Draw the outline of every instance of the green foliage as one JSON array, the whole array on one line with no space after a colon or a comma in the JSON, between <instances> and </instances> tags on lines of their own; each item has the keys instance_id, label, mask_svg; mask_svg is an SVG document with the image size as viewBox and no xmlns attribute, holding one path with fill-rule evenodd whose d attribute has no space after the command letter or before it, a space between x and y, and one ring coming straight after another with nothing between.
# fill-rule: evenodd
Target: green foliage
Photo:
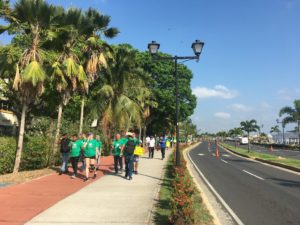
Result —
<instances>
[{"instance_id":1,"label":"green foliage","mask_svg":"<svg viewBox=\"0 0 300 225\"><path fill-rule=\"evenodd\" d=\"M147 121L149 126L148 129L149 133L167 132L172 130L175 123L175 105L176 107L175 88L174 63L175 62L166 60L161 61L152 59L148 52L140 52L137 59L139 64L147 73L151 74L152 79L148 81L147 86L151 89L158 104L156 108L150 107L150 116ZM180 104L179 113L180 116L179 121L183 121L193 114L196 104L196 97L192 93L190 83L193 76L192 71L186 66L182 64L178 64L179 88L179 100ZM161 54L161 56L171 56L167 54Z\"/></svg>"},{"instance_id":2,"label":"green foliage","mask_svg":"<svg viewBox=\"0 0 300 225\"><path fill-rule=\"evenodd\" d=\"M16 146L16 142L15 138L11 137L0 137L0 144L1 142L0 149L0 174L2 174L9 173L13 171L14 162L15 158Z\"/></svg>"},{"instance_id":3,"label":"green foliage","mask_svg":"<svg viewBox=\"0 0 300 225\"><path fill-rule=\"evenodd\" d=\"M32 61L32 62L28 64L25 68L23 72L23 78L25 82L30 82L33 86L34 88L39 82L43 82L46 76L44 71L40 64L36 61Z\"/></svg>"},{"instance_id":4,"label":"green foliage","mask_svg":"<svg viewBox=\"0 0 300 225\"><path fill-rule=\"evenodd\" d=\"M51 156L52 152L51 143L47 136L39 135L41 136L27 136L25 140L25 143L20 166L20 170L28 170L41 169L47 167L49 164L49 160Z\"/></svg>"}]
</instances>

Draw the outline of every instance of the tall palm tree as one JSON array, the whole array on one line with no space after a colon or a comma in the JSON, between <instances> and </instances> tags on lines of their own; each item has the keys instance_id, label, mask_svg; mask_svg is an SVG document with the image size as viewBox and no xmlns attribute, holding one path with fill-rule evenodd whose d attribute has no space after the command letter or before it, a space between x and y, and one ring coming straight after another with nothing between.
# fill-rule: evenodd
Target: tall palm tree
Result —
<instances>
[{"instance_id":1,"label":"tall palm tree","mask_svg":"<svg viewBox=\"0 0 300 225\"><path fill-rule=\"evenodd\" d=\"M13 85L13 89L17 92L22 105L22 109L18 140L15 163L13 172L18 172L23 148L23 142L25 127L26 112L28 108L43 91L43 85L46 78L46 74L43 65L43 61L45 57L42 47L43 42L48 39L50 30L55 27L57 18L60 12L57 8L41 0L19 0L9 11L10 15L4 17L9 24L4 29L2 26L2 30L7 30L18 37L19 36L23 36L26 41L24 46L24 50L17 63L15 66L15 77Z\"/></svg>"},{"instance_id":2,"label":"tall palm tree","mask_svg":"<svg viewBox=\"0 0 300 225\"><path fill-rule=\"evenodd\" d=\"M81 56L80 45L84 39L83 37L85 30L86 22L84 17L79 9L72 8L67 11L64 14L60 19L60 25L61 27L57 36L53 42L57 52L58 52L57 60L52 66L53 69L52 80L55 85L56 89L60 95L60 101L58 107L58 112L56 133L55 138L53 151L56 153L58 149L58 144L60 133L61 123L62 117L63 107L67 105L73 93L79 89L86 91L88 90L88 86L87 77L80 59L78 58Z\"/></svg>"},{"instance_id":3,"label":"tall palm tree","mask_svg":"<svg viewBox=\"0 0 300 225\"><path fill-rule=\"evenodd\" d=\"M279 113L279 116L287 115L286 116L283 120L285 123L285 124L290 123L296 123L297 125L298 134L299 146L299 151L300 149L300 99L298 99L294 101L294 108L292 107L287 106L282 108Z\"/></svg>"},{"instance_id":4,"label":"tall palm tree","mask_svg":"<svg viewBox=\"0 0 300 225\"><path fill-rule=\"evenodd\" d=\"M136 52L127 46L123 46L114 48L114 57L108 61L110 66L103 72L102 82L101 87L95 85L94 90L91 94L91 99L93 107L92 111L94 111L101 119L101 123L103 130L107 137L109 136L109 130L114 130L118 129L127 130L131 127L132 123L139 125L141 122L141 108L137 100L137 92L143 89L136 85L141 83L138 71L136 69L136 59L135 61Z\"/></svg>"},{"instance_id":5,"label":"tall palm tree","mask_svg":"<svg viewBox=\"0 0 300 225\"><path fill-rule=\"evenodd\" d=\"M113 38L119 33L118 29L113 27L109 27L110 17L102 14L94 9L90 8L84 13L85 22L84 26L83 31L86 37L85 44L83 48L85 65L85 71L88 77L89 84L92 84L99 75L102 70L107 68L107 58L112 59L112 48L105 42L101 40L101 36L108 38ZM85 94L83 93L82 97L80 118L79 133L83 133L82 132L84 113L84 108Z\"/></svg>"},{"instance_id":6,"label":"tall palm tree","mask_svg":"<svg viewBox=\"0 0 300 225\"><path fill-rule=\"evenodd\" d=\"M257 126L257 121L253 119L249 121L248 120L244 121L243 121L240 123L241 127L241 129L247 133L248 141L248 152L250 152L250 132L256 132L259 128L258 124Z\"/></svg>"}]
</instances>

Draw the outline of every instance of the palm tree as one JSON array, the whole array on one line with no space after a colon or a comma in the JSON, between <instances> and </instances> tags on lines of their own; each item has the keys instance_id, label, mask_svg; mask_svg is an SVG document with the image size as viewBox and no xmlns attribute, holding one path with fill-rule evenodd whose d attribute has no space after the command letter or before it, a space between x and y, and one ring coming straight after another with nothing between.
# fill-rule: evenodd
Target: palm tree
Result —
<instances>
[{"instance_id":1,"label":"palm tree","mask_svg":"<svg viewBox=\"0 0 300 225\"><path fill-rule=\"evenodd\" d=\"M287 115L286 116L283 120L285 124L290 123L297 123L298 136L299 144L299 151L300 149L300 99L294 101L294 108L292 107L287 106L282 108L279 113L279 116Z\"/></svg>"},{"instance_id":2,"label":"palm tree","mask_svg":"<svg viewBox=\"0 0 300 225\"><path fill-rule=\"evenodd\" d=\"M112 27L108 27L110 22L110 17L105 15L100 14L99 12L91 8L84 14L85 22L83 30L86 37L86 41L83 49L85 60L85 71L88 77L89 84L93 83L102 70L107 68L107 58L112 58L112 48L105 42L101 40L101 36L105 36L107 38L112 38L116 36L120 31L116 28ZM79 133L82 133L83 122L84 112L84 106L85 96L83 93L82 97L80 118Z\"/></svg>"},{"instance_id":3,"label":"palm tree","mask_svg":"<svg viewBox=\"0 0 300 225\"><path fill-rule=\"evenodd\" d=\"M15 77L13 85L13 89L17 92L22 105L22 109L18 140L15 163L13 172L18 172L23 148L23 142L25 127L26 112L31 103L33 103L39 95L40 96L43 91L44 86L43 85L46 78L46 74L43 65L44 56L41 45L49 38L49 33L56 24L56 20L59 13L58 8L48 4L42 0L19 0L12 9L8 10L11 14L4 17L8 23L7 27L2 27L2 31L6 29L18 37L22 36L26 41L27 39L23 52L15 66Z\"/></svg>"},{"instance_id":4,"label":"palm tree","mask_svg":"<svg viewBox=\"0 0 300 225\"><path fill-rule=\"evenodd\" d=\"M248 154L250 151L250 132L256 132L259 128L258 124L257 126L257 121L253 119L249 121L247 120L248 121L243 121L240 123L241 127L241 129L247 133L248 141Z\"/></svg>"},{"instance_id":5,"label":"palm tree","mask_svg":"<svg viewBox=\"0 0 300 225\"><path fill-rule=\"evenodd\" d=\"M279 133L280 131L279 127L280 126L276 125L272 127L271 126L270 133Z\"/></svg>"},{"instance_id":6,"label":"palm tree","mask_svg":"<svg viewBox=\"0 0 300 225\"><path fill-rule=\"evenodd\" d=\"M131 48L125 45L122 45L114 49L114 57L108 61L110 66L103 72L102 82L99 84L101 87L95 84L91 93L91 105L93 106L92 111L99 116L104 133L108 138L110 135L110 131L119 129L127 130L131 127L133 123L137 125L141 124L141 117L142 111L137 99L138 94L136 93L140 90L144 90L141 87L137 86L141 81L139 73L136 68L136 52Z\"/></svg>"}]
</instances>

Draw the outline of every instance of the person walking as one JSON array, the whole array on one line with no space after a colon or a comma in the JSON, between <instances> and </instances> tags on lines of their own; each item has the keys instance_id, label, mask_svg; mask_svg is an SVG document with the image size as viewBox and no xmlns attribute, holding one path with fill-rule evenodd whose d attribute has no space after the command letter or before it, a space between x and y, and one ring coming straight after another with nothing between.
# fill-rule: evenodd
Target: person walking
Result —
<instances>
[{"instance_id":1,"label":"person walking","mask_svg":"<svg viewBox=\"0 0 300 225\"><path fill-rule=\"evenodd\" d=\"M82 144L82 141L78 139L76 134L75 134L73 135L72 136L72 140L69 144L70 150L70 159L73 170L73 175L70 177L73 178L73 179L77 177L78 163L80 157Z\"/></svg>"},{"instance_id":2,"label":"person walking","mask_svg":"<svg viewBox=\"0 0 300 225\"><path fill-rule=\"evenodd\" d=\"M152 135L150 138L149 145L149 158L153 158L154 157L155 143L155 139Z\"/></svg>"},{"instance_id":3,"label":"person walking","mask_svg":"<svg viewBox=\"0 0 300 225\"><path fill-rule=\"evenodd\" d=\"M161 151L162 157L162 161L165 157L165 153L166 145L166 140L165 136L162 136L159 141Z\"/></svg>"},{"instance_id":4,"label":"person walking","mask_svg":"<svg viewBox=\"0 0 300 225\"><path fill-rule=\"evenodd\" d=\"M112 151L114 158L114 164L115 174L118 174L119 170L119 168L123 168L123 163L121 153L122 146L122 142L120 134L116 134L115 137L115 139L112 145Z\"/></svg>"},{"instance_id":5,"label":"person walking","mask_svg":"<svg viewBox=\"0 0 300 225\"><path fill-rule=\"evenodd\" d=\"M102 143L100 139L100 136L98 135L96 135L97 147L96 161L97 167L96 169L99 170L100 166L101 153Z\"/></svg>"},{"instance_id":6,"label":"person walking","mask_svg":"<svg viewBox=\"0 0 300 225\"><path fill-rule=\"evenodd\" d=\"M137 175L138 173L139 159L139 155L135 154L134 153L133 163L134 161L133 172L133 173ZM135 148L141 144L142 144L142 142L139 138L135 137L137 136L134 132L133 134L135 146Z\"/></svg>"},{"instance_id":7,"label":"person walking","mask_svg":"<svg viewBox=\"0 0 300 225\"><path fill-rule=\"evenodd\" d=\"M69 139L67 136L66 132L65 134L63 134L61 139L60 142L60 150L62 157L62 165L60 169L59 175L62 175L62 173L68 173L68 168L69 152L70 151L69 144L70 140Z\"/></svg>"},{"instance_id":8,"label":"person walking","mask_svg":"<svg viewBox=\"0 0 300 225\"><path fill-rule=\"evenodd\" d=\"M86 167L85 160L84 149L83 145L84 147L84 145L87 141L87 135L86 133L82 133L80 136L81 148L80 160L82 163L80 170L81 172L84 171L85 171Z\"/></svg>"},{"instance_id":9,"label":"person walking","mask_svg":"<svg viewBox=\"0 0 300 225\"><path fill-rule=\"evenodd\" d=\"M133 180L132 179L133 166L134 152L135 146L136 146L133 133L129 132L125 135L127 135L127 138L125 142L123 143L124 147L123 154L124 154L125 162L125 179Z\"/></svg>"},{"instance_id":10,"label":"person walking","mask_svg":"<svg viewBox=\"0 0 300 225\"><path fill-rule=\"evenodd\" d=\"M96 169L95 163L96 159L96 155L98 150L98 144L94 137L93 133L90 132L88 136L88 138L83 147L84 147L85 160L86 168L86 176L84 180L84 181L88 181L89 177L89 172L94 172L93 179L95 179L97 174Z\"/></svg>"}]
</instances>

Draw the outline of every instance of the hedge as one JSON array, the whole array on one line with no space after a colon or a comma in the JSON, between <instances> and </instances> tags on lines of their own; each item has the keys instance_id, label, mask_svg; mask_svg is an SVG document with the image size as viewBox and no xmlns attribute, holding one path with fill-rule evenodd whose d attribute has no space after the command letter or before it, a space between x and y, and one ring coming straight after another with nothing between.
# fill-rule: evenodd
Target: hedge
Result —
<instances>
[{"instance_id":1,"label":"hedge","mask_svg":"<svg viewBox=\"0 0 300 225\"><path fill-rule=\"evenodd\" d=\"M15 138L11 137L0 137L0 174L3 174L12 172L13 170L14 163L16 150L16 142Z\"/></svg>"}]
</instances>

